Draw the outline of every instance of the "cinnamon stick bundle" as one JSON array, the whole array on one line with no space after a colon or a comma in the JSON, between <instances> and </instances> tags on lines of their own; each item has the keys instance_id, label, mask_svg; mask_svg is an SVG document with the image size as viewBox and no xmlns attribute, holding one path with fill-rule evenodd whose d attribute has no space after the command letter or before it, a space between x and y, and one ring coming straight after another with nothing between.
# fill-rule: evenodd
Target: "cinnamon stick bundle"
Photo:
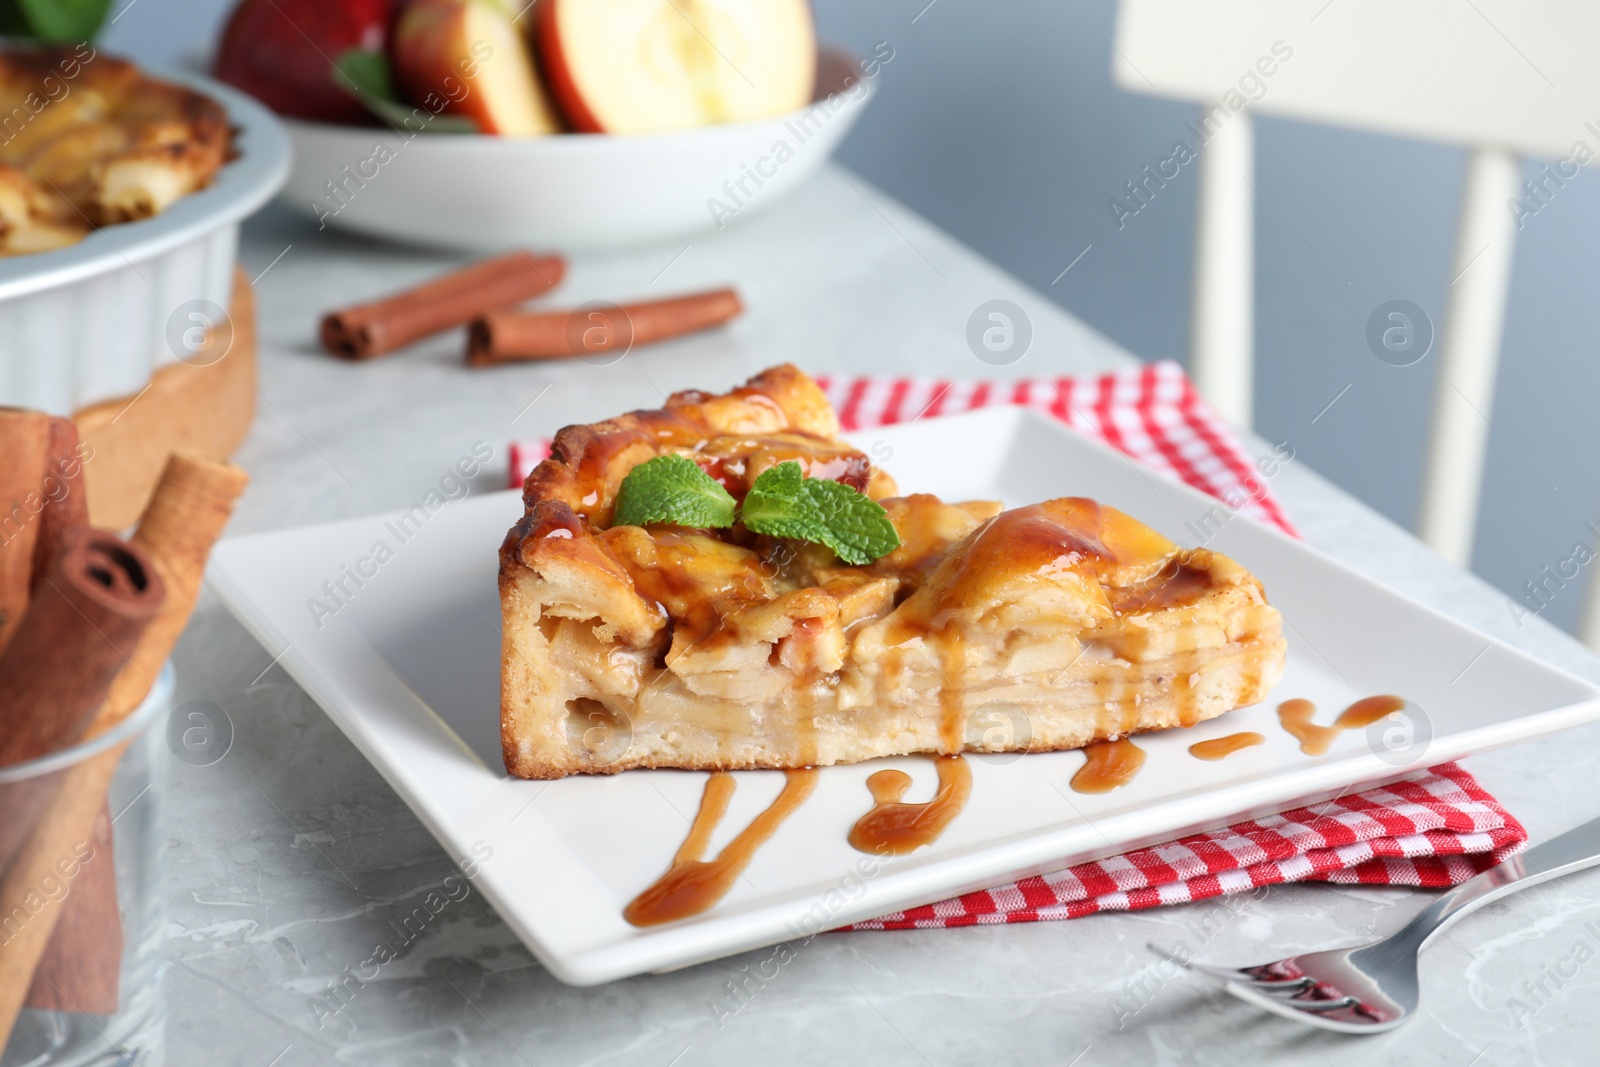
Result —
<instances>
[{"instance_id":1,"label":"cinnamon stick bundle","mask_svg":"<svg viewBox=\"0 0 1600 1067\"><path fill-rule=\"evenodd\" d=\"M56 656L38 663L29 646L38 644L34 633L11 658L3 654L13 638L50 610L34 596L64 548L69 531L87 531L87 508L82 486L76 426L69 420L16 409L0 409L1 496L11 504L0 521L0 600L4 605L0 617L0 666L8 673L29 672L28 684L13 693L14 681L0 681L0 734L11 747L10 763L35 758L75 740L104 693L90 677L69 677L66 683L80 688L50 695L59 704L55 710L37 707L28 689L48 683L48 674L62 674L61 657L89 640L97 650L86 659L108 659L116 647L100 639L90 616L66 620L78 632L62 646L46 650ZM55 783L49 778L32 777L0 788L0 871L20 846ZM81 559L69 578L55 578L79 599L89 594L72 588L84 573ZM64 595L49 586L44 591L59 609ZM46 621L46 629L60 629Z\"/></svg>"},{"instance_id":2,"label":"cinnamon stick bundle","mask_svg":"<svg viewBox=\"0 0 1600 1067\"><path fill-rule=\"evenodd\" d=\"M42 989L29 989L48 947L52 960L48 974L59 990L86 989L115 971L120 959L120 925L115 908L88 899L93 882L78 882L62 903L47 901L37 913L27 905L38 902L37 885L77 854L75 849L92 840L108 787L127 744L121 744L71 766L10 866L0 876L0 915L11 915L20 907L30 919L0 947L0 1048L8 1039L24 1001L47 1007L51 1000ZM132 541L145 552L168 593L160 612L146 628L89 728L89 738L112 729L141 704L190 617L199 592L207 558L248 478L236 467L195 455L181 454L171 457ZM58 926L69 901L78 918L80 908L101 919ZM52 940L59 928L63 939Z\"/></svg>"},{"instance_id":3,"label":"cinnamon stick bundle","mask_svg":"<svg viewBox=\"0 0 1600 1067\"><path fill-rule=\"evenodd\" d=\"M379 301L338 310L323 317L320 340L331 355L359 361L379 356L434 333L466 323L483 314L527 300L553 288L564 276L565 262L560 256L540 256L520 251L477 263Z\"/></svg>"},{"instance_id":4,"label":"cinnamon stick bundle","mask_svg":"<svg viewBox=\"0 0 1600 1067\"><path fill-rule=\"evenodd\" d=\"M483 366L516 361L571 358L631 348L719 325L740 314L743 305L734 289L726 288L660 300L608 307L572 309L531 314L503 311L481 315L470 326L466 359L470 366Z\"/></svg>"}]
</instances>

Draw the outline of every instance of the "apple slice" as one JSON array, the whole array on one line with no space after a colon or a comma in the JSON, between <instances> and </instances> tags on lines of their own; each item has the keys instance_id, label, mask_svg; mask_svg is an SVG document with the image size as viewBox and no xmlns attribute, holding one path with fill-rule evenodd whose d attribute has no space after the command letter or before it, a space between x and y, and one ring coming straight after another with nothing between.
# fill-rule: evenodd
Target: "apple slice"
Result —
<instances>
[{"instance_id":1,"label":"apple slice","mask_svg":"<svg viewBox=\"0 0 1600 1067\"><path fill-rule=\"evenodd\" d=\"M535 136L559 132L561 125L536 76L531 55L505 7L497 0L408 0L398 16L391 39L390 56L396 83L409 101L432 112L466 116L476 121L483 132L513 137Z\"/></svg>"},{"instance_id":2,"label":"apple slice","mask_svg":"<svg viewBox=\"0 0 1600 1067\"><path fill-rule=\"evenodd\" d=\"M537 0L534 37L553 94L572 127L583 132L641 133L768 117L803 107L811 99L816 65L815 29L807 0Z\"/></svg>"}]
</instances>

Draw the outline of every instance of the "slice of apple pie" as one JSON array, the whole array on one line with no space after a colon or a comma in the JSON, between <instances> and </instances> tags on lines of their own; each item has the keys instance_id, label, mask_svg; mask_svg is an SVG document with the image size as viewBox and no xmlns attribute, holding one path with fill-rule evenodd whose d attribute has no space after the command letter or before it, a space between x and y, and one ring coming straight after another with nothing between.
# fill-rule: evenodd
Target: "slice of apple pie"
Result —
<instances>
[{"instance_id":1,"label":"slice of apple pie","mask_svg":"<svg viewBox=\"0 0 1600 1067\"><path fill-rule=\"evenodd\" d=\"M663 408L564 429L524 487L526 511L501 548L500 587L503 614L502 737L507 769L537 779L647 767L725 770L835 764L898 754L1056 750L1197 722L1261 699L1281 675L1285 651L1281 617L1243 566L1207 549L1183 549L1119 511L1082 498L1062 498L1007 511L997 502L946 503L928 494L899 495L891 478L838 436L836 416L816 383L792 366L779 366L725 395L679 392Z\"/></svg>"}]
</instances>

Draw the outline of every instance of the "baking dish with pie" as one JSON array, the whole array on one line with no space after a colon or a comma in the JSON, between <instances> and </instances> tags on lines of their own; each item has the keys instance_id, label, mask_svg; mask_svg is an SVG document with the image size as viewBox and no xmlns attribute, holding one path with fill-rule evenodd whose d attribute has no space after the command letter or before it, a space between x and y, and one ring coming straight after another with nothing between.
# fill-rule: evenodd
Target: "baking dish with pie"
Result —
<instances>
[{"instance_id":1,"label":"baking dish with pie","mask_svg":"<svg viewBox=\"0 0 1600 1067\"><path fill-rule=\"evenodd\" d=\"M86 44L46 49L0 50L0 253L0 403L71 415L93 405L139 394L157 370L185 360L184 333L197 325L187 310L226 312L233 298L238 224L274 194L287 177L290 150L280 122L245 95L198 76L167 71L154 76Z\"/></svg>"},{"instance_id":2,"label":"baking dish with pie","mask_svg":"<svg viewBox=\"0 0 1600 1067\"><path fill-rule=\"evenodd\" d=\"M230 152L227 111L215 100L191 88L147 76L130 62L99 53L86 43L73 46L0 49L0 255L27 255L77 244L92 229L156 216L181 197L209 185Z\"/></svg>"}]
</instances>

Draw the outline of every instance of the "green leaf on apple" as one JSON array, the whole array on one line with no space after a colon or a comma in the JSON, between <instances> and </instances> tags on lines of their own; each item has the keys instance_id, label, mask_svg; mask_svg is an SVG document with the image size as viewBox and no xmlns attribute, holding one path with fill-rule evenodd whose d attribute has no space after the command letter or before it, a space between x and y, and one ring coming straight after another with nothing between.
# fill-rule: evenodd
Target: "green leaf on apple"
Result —
<instances>
[{"instance_id":1,"label":"green leaf on apple","mask_svg":"<svg viewBox=\"0 0 1600 1067\"><path fill-rule=\"evenodd\" d=\"M424 108L414 107L402 99L396 89L387 57L380 51L352 48L341 53L334 65L332 76L334 83L354 97L376 116L398 129L414 132L451 133L479 133L479 126L471 118L457 115L435 114Z\"/></svg>"},{"instance_id":2,"label":"green leaf on apple","mask_svg":"<svg viewBox=\"0 0 1600 1067\"><path fill-rule=\"evenodd\" d=\"M81 42L90 40L100 28L109 9L111 0L0 0L0 33L51 42Z\"/></svg>"}]
</instances>

